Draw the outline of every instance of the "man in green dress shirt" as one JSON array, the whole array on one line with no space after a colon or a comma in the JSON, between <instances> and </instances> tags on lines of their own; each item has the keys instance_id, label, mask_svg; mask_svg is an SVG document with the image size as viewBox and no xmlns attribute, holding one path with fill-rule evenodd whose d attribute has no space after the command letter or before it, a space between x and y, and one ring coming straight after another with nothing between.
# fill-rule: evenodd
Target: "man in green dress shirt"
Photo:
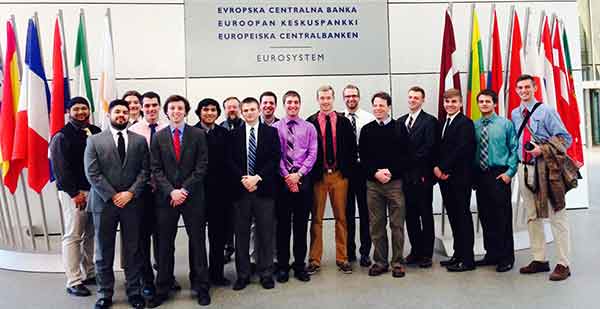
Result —
<instances>
[{"instance_id":1,"label":"man in green dress shirt","mask_svg":"<svg viewBox=\"0 0 600 309\"><path fill-rule=\"evenodd\" d=\"M475 160L474 182L479 216L483 230L484 246L486 253L483 259L475 262L476 266L484 266L491 265L496 266L496 272L505 272L511 270L515 262L512 223L511 188L511 180L517 171L518 157L517 150L518 146L515 129L511 121L503 117L498 116L494 111L497 104L497 95L494 91L487 89L480 92L477 97L478 106L483 116L475 122L475 132L477 144Z\"/></svg>"}]
</instances>

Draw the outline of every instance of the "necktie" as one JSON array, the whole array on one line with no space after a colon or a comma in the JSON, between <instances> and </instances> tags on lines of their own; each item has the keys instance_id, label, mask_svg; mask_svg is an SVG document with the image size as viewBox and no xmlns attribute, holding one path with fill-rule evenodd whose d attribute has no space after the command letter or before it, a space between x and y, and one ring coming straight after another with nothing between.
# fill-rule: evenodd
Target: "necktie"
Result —
<instances>
[{"instance_id":1,"label":"necktie","mask_svg":"<svg viewBox=\"0 0 600 309\"><path fill-rule=\"evenodd\" d=\"M125 148L125 143L124 139L123 134L122 132L118 132L117 135L118 135L118 139L117 148L121 163L124 163L126 153Z\"/></svg>"},{"instance_id":2,"label":"necktie","mask_svg":"<svg viewBox=\"0 0 600 309\"><path fill-rule=\"evenodd\" d=\"M150 142L152 142L154 134L156 133L156 128L158 124L154 123L153 124L149 124L150 132Z\"/></svg>"},{"instance_id":3,"label":"necktie","mask_svg":"<svg viewBox=\"0 0 600 309\"><path fill-rule=\"evenodd\" d=\"M379 124L379 125L383 127L385 125L384 121L380 121Z\"/></svg>"},{"instance_id":4,"label":"necktie","mask_svg":"<svg viewBox=\"0 0 600 309\"><path fill-rule=\"evenodd\" d=\"M248 174L251 175L255 175L256 150L257 148L255 130L253 126L250 130L250 132L247 158L248 170Z\"/></svg>"},{"instance_id":5,"label":"necktie","mask_svg":"<svg viewBox=\"0 0 600 309\"><path fill-rule=\"evenodd\" d=\"M327 164L329 167L333 167L333 166L335 162L334 154L333 137L332 126L331 122L330 115L325 115L326 123L326 157L325 155Z\"/></svg>"},{"instance_id":6,"label":"necktie","mask_svg":"<svg viewBox=\"0 0 600 309\"><path fill-rule=\"evenodd\" d=\"M293 154L294 148L295 137L294 132L294 126L296 123L296 121L292 120L287 123L288 126L286 140L286 166L289 172L290 171L291 171L294 166Z\"/></svg>"},{"instance_id":7,"label":"necktie","mask_svg":"<svg viewBox=\"0 0 600 309\"><path fill-rule=\"evenodd\" d=\"M349 113L349 114L351 117L351 122L355 136L357 135L356 117L356 114L352 112L353 113Z\"/></svg>"},{"instance_id":8,"label":"necktie","mask_svg":"<svg viewBox=\"0 0 600 309\"><path fill-rule=\"evenodd\" d=\"M409 116L409 120L407 128L409 132L412 128L414 119L412 116Z\"/></svg>"},{"instance_id":9,"label":"necktie","mask_svg":"<svg viewBox=\"0 0 600 309\"><path fill-rule=\"evenodd\" d=\"M177 163L178 162L180 161L181 149L180 133L179 129L176 128L173 133L173 145L176 158Z\"/></svg>"},{"instance_id":10,"label":"necktie","mask_svg":"<svg viewBox=\"0 0 600 309\"><path fill-rule=\"evenodd\" d=\"M530 153L526 152L525 145L530 142L531 138L531 133L529 130L529 125L526 125L523 131L523 136L522 143L523 141L522 148L522 153L523 161L527 162L531 161L532 157ZM523 112L522 112L524 120L528 116L530 112L527 108L524 108Z\"/></svg>"},{"instance_id":11,"label":"necktie","mask_svg":"<svg viewBox=\"0 0 600 309\"><path fill-rule=\"evenodd\" d=\"M442 139L445 135L446 131L448 128L451 120L449 119L451 118L447 118L446 123L443 129L442 135Z\"/></svg>"},{"instance_id":12,"label":"necktie","mask_svg":"<svg viewBox=\"0 0 600 309\"><path fill-rule=\"evenodd\" d=\"M481 169L485 171L486 170L488 169L488 145L489 141L488 130L489 119L483 119L482 122L483 126L481 131L480 140L481 144L480 151L479 165Z\"/></svg>"}]
</instances>

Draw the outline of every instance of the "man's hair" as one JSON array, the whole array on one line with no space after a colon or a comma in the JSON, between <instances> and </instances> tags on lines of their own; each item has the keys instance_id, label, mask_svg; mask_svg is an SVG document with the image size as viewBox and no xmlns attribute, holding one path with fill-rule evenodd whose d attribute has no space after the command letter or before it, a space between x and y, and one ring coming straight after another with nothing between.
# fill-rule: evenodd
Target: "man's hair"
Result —
<instances>
[{"instance_id":1,"label":"man's hair","mask_svg":"<svg viewBox=\"0 0 600 309\"><path fill-rule=\"evenodd\" d=\"M202 108L205 107L211 106L215 106L215 107L217 111L217 116L218 118L221 114L221 109L218 102L215 100L211 98L207 98L203 99L199 102L195 111L195 114L199 117L200 117Z\"/></svg>"},{"instance_id":2,"label":"man's hair","mask_svg":"<svg viewBox=\"0 0 600 309\"><path fill-rule=\"evenodd\" d=\"M333 87L329 85L325 85L321 86L317 89L316 94L317 100L320 92L323 92L330 91L333 97L335 97L335 93Z\"/></svg>"},{"instance_id":3,"label":"man's hair","mask_svg":"<svg viewBox=\"0 0 600 309\"><path fill-rule=\"evenodd\" d=\"M343 89L342 93L344 96L345 90L349 89L353 89L357 91L358 96L360 97L360 89L356 86L352 84L347 84Z\"/></svg>"},{"instance_id":4,"label":"man's hair","mask_svg":"<svg viewBox=\"0 0 600 309\"><path fill-rule=\"evenodd\" d=\"M188 114L191 109L190 105L187 99L184 97L180 95L172 95L167 98L163 107L163 110L166 115L167 113L169 104L172 102L176 102L181 101L184 103L186 115Z\"/></svg>"},{"instance_id":5,"label":"man's hair","mask_svg":"<svg viewBox=\"0 0 600 309\"><path fill-rule=\"evenodd\" d=\"M223 100L222 104L224 109L226 108L225 105L225 103L231 100L236 100L241 107L240 100L235 96L230 96Z\"/></svg>"},{"instance_id":6,"label":"man's hair","mask_svg":"<svg viewBox=\"0 0 600 309\"><path fill-rule=\"evenodd\" d=\"M535 82L534 77L528 74L521 74L517 79L515 85L515 87L517 83L521 81L527 80L531 80L532 83L535 87Z\"/></svg>"},{"instance_id":7,"label":"man's hair","mask_svg":"<svg viewBox=\"0 0 600 309\"><path fill-rule=\"evenodd\" d=\"M414 86L412 87L407 91L412 92L410 91L415 92L420 92L422 94L422 98L425 99L425 91L422 87L418 86Z\"/></svg>"},{"instance_id":8,"label":"man's hair","mask_svg":"<svg viewBox=\"0 0 600 309\"><path fill-rule=\"evenodd\" d=\"M257 107L260 107L259 103L257 99L253 97L247 97L243 99L240 104L240 107L244 105L245 104L251 104L253 103L257 105Z\"/></svg>"},{"instance_id":9,"label":"man's hair","mask_svg":"<svg viewBox=\"0 0 600 309\"><path fill-rule=\"evenodd\" d=\"M263 97L268 96L274 97L275 105L277 105L277 97L275 93L271 91L266 91L262 93L259 98L259 101L262 102Z\"/></svg>"},{"instance_id":10,"label":"man's hair","mask_svg":"<svg viewBox=\"0 0 600 309\"><path fill-rule=\"evenodd\" d=\"M142 101L143 99L143 98L156 99L158 99L157 100L160 106L161 101L160 97L157 93L152 91L147 91L149 92L145 92L142 96Z\"/></svg>"},{"instance_id":11,"label":"man's hair","mask_svg":"<svg viewBox=\"0 0 600 309\"><path fill-rule=\"evenodd\" d=\"M85 105L89 108L90 106L88 101L84 97L76 96L78 97L73 97L69 102L68 107L69 111L74 105L79 104Z\"/></svg>"},{"instance_id":12,"label":"man's hair","mask_svg":"<svg viewBox=\"0 0 600 309\"><path fill-rule=\"evenodd\" d=\"M123 94L122 98L124 101L126 97L131 96L136 96L141 104L142 98L142 96L138 91L134 90L129 90Z\"/></svg>"},{"instance_id":13,"label":"man's hair","mask_svg":"<svg viewBox=\"0 0 600 309\"><path fill-rule=\"evenodd\" d=\"M451 88L451 89L446 90L443 95L444 100L445 99L448 99L454 97L458 97L462 98L462 94L461 94L460 90L459 90L455 88Z\"/></svg>"},{"instance_id":14,"label":"man's hair","mask_svg":"<svg viewBox=\"0 0 600 309\"><path fill-rule=\"evenodd\" d=\"M289 97L297 97L300 103L301 101L301 97L299 93L297 91L293 90L290 90L286 92L283 97L283 103Z\"/></svg>"},{"instance_id":15,"label":"man's hair","mask_svg":"<svg viewBox=\"0 0 600 309\"><path fill-rule=\"evenodd\" d=\"M479 101L480 96L485 95L485 96L489 96L491 97L494 104L497 104L498 98L496 92L490 89L485 89L481 91L480 91L476 98L478 102Z\"/></svg>"},{"instance_id":16,"label":"man's hair","mask_svg":"<svg viewBox=\"0 0 600 309\"><path fill-rule=\"evenodd\" d=\"M116 99L112 101L111 101L109 105L109 112L111 112L114 107L119 106L123 106L127 108L127 110L129 110L129 106L128 102L122 99Z\"/></svg>"},{"instance_id":17,"label":"man's hair","mask_svg":"<svg viewBox=\"0 0 600 309\"><path fill-rule=\"evenodd\" d=\"M385 100L387 104L387 106L391 106L392 104L392 98L387 92L381 91L374 94L371 100L372 105L373 104L375 99L378 98Z\"/></svg>"}]
</instances>

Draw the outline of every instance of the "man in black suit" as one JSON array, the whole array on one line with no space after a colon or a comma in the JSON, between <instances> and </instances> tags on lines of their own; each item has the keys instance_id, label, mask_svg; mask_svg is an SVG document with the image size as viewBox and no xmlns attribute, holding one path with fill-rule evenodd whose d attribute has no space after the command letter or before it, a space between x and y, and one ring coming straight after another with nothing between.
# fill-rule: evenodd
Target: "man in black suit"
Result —
<instances>
[{"instance_id":1,"label":"man in black suit","mask_svg":"<svg viewBox=\"0 0 600 309\"><path fill-rule=\"evenodd\" d=\"M229 285L230 281L224 276L224 257L223 252L225 245L226 230L225 225L228 220L227 214L231 213L231 204L227 197L228 193L227 187L223 185L228 181L227 177L226 152L229 133L226 129L214 123L220 115L221 111L219 104L215 99L207 98L199 102L195 112L200 121L194 126L205 130L207 138L209 154L208 158L208 174L205 181L205 186L207 210L209 249L209 277L212 284L223 286Z\"/></svg>"},{"instance_id":2,"label":"man in black suit","mask_svg":"<svg viewBox=\"0 0 600 309\"><path fill-rule=\"evenodd\" d=\"M279 138L277 130L264 124L259 123L259 104L256 99L251 97L243 100L241 104L242 115L245 119L245 124L231 132L230 145L227 154L227 162L230 176L238 183L229 192L234 198L234 217L236 256L235 256L237 276L233 289L238 290L244 289L249 283L251 274L250 267L249 247L250 239L250 226L253 218L256 224L258 257L257 262L257 269L262 287L268 289L274 288L274 281L272 277L273 259L273 247L272 236L274 220L275 191L279 182L278 170L281 153Z\"/></svg>"},{"instance_id":3,"label":"man in black suit","mask_svg":"<svg viewBox=\"0 0 600 309\"><path fill-rule=\"evenodd\" d=\"M474 235L472 215L470 209L472 186L473 163L476 148L474 123L461 112L462 104L462 97L458 89L449 89L444 94L444 108L447 114L442 131L439 152L436 165L433 170L435 176L439 182L444 204L448 214L454 240L453 245L454 253L451 259L441 262L441 266L446 266L448 271L457 272L475 270L473 247L474 243Z\"/></svg>"},{"instance_id":4,"label":"man in black suit","mask_svg":"<svg viewBox=\"0 0 600 309\"><path fill-rule=\"evenodd\" d=\"M148 146L142 136L126 130L128 123L128 103L123 100L113 100L109 106L110 127L103 132L89 137L84 154L84 163L85 173L91 187L88 199L89 209L92 213L95 230L95 256L96 276L98 287L98 300L95 305L96 309L108 308L112 306L112 298L114 291L114 276L113 267L117 226L120 225L123 243L123 250L126 263L124 267L128 300L134 308L144 308L145 302L140 294L142 269L142 259L139 248L140 228L142 209L140 203L144 187L148 180L149 174L148 162L149 158Z\"/></svg>"},{"instance_id":5,"label":"man in black suit","mask_svg":"<svg viewBox=\"0 0 600 309\"><path fill-rule=\"evenodd\" d=\"M421 109L425 99L425 91L420 87L416 86L409 89L408 94L408 101L409 113L399 118L397 127L408 136L408 161L407 168L404 178L404 186L406 205L406 224L411 247L410 254L404 259L408 265L414 264L424 268L431 267L434 243L434 222L432 209L434 180L433 175L434 162L439 141L439 126L436 118Z\"/></svg>"},{"instance_id":6,"label":"man in black suit","mask_svg":"<svg viewBox=\"0 0 600 309\"><path fill-rule=\"evenodd\" d=\"M175 241L180 215L184 221L189 240L189 248L193 253L193 259L190 264L190 277L192 289L196 292L198 299L198 304L202 306L210 304L208 269L205 242L206 210L204 188L204 179L207 173L208 159L208 148L205 132L201 129L190 126L185 123L185 118L190 110L190 105L184 97L177 95L172 95L167 99L163 108L165 113L169 119L169 126L156 133L151 144L151 162L152 172L157 188L157 206L156 210L159 253L159 261L156 283L156 296L151 299L148 307L157 307L167 300L173 277Z\"/></svg>"}]
</instances>

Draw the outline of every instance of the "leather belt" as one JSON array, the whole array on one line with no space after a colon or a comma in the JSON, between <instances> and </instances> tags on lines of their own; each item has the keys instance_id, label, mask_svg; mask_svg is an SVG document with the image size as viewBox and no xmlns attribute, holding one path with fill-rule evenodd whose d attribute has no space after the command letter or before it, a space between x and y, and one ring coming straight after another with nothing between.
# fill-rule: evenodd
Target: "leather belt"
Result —
<instances>
[{"instance_id":1,"label":"leather belt","mask_svg":"<svg viewBox=\"0 0 600 309\"><path fill-rule=\"evenodd\" d=\"M523 160L519 160L519 163L524 165L533 166L534 164L534 163L522 161Z\"/></svg>"}]
</instances>

